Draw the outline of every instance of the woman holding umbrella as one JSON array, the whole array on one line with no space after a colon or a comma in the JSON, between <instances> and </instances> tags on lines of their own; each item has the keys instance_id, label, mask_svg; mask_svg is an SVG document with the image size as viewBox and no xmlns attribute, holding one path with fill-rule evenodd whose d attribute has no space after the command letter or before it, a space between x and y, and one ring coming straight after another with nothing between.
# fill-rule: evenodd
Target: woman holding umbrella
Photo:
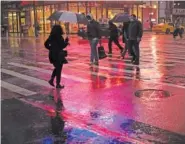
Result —
<instances>
[{"instance_id":1,"label":"woman holding umbrella","mask_svg":"<svg viewBox=\"0 0 185 144\"><path fill-rule=\"evenodd\" d=\"M54 79L56 76L56 88L64 88L63 84L61 87L60 83L61 77L61 73L63 65L63 64L67 63L67 61L65 57L67 56L67 52L63 49L66 48L69 43L67 42L69 41L68 37L64 40L65 39L61 36L64 34L62 27L59 25L54 25L51 32L49 37L46 41L45 44L46 47L49 47L49 56L50 64L51 62L54 66L55 67L51 76L51 79L49 80L49 84L53 86L54 86Z\"/></svg>"}]
</instances>

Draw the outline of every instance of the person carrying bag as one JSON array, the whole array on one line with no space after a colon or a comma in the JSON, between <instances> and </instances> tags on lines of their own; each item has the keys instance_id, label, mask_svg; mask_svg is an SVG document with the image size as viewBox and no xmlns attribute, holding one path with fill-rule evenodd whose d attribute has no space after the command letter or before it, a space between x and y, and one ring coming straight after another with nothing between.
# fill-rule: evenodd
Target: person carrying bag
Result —
<instances>
[{"instance_id":1,"label":"person carrying bag","mask_svg":"<svg viewBox=\"0 0 185 144\"><path fill-rule=\"evenodd\" d=\"M56 76L56 88L64 88L64 86L62 85L60 85L61 76L61 72L64 64L68 63L67 58L66 60L67 55L67 51L63 49L66 48L68 44L69 46L69 41L68 37L64 40L63 36L62 36L64 33L62 27L60 25L57 25L53 26L53 27L49 37L45 42L44 44L45 46L49 51L49 59L50 63L52 63L54 67L55 67L51 76L51 79L48 81L51 86L55 86L54 83L54 79Z\"/></svg>"}]
</instances>

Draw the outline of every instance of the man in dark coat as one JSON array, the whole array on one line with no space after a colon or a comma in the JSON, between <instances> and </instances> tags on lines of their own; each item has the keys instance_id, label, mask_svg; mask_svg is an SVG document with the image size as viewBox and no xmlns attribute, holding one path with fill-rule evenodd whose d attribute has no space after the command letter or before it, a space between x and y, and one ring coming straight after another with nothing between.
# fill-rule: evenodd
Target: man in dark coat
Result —
<instances>
[{"instance_id":1,"label":"man in dark coat","mask_svg":"<svg viewBox=\"0 0 185 144\"><path fill-rule=\"evenodd\" d=\"M128 53L130 56L133 55L133 51L132 48L129 47L128 38L128 32L129 22L125 22L123 23L122 34L122 40L124 44L125 42L125 48L122 54L123 60L128 49Z\"/></svg>"},{"instance_id":2,"label":"man in dark coat","mask_svg":"<svg viewBox=\"0 0 185 144\"><path fill-rule=\"evenodd\" d=\"M143 34L143 30L141 22L136 19L136 15L134 14L133 13L130 17L130 23L128 29L128 34L127 38L129 42L129 47L133 49L133 58L132 60L133 64L138 65L139 65L140 52L139 48L139 44L141 40Z\"/></svg>"},{"instance_id":3,"label":"man in dark coat","mask_svg":"<svg viewBox=\"0 0 185 144\"><path fill-rule=\"evenodd\" d=\"M117 26L114 24L112 23L114 22L109 21L109 24L110 36L108 44L109 49L109 53L107 54L112 54L112 42L114 42L119 48L122 54L123 50L123 47L119 44L119 40L117 39L119 39Z\"/></svg>"}]
</instances>

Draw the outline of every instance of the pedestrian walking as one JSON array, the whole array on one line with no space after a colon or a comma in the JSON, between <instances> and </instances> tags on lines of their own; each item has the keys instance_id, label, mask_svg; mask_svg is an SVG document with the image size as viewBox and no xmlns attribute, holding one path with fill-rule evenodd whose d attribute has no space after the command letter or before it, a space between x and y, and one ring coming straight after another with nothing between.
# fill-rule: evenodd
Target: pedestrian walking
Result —
<instances>
[{"instance_id":1,"label":"pedestrian walking","mask_svg":"<svg viewBox=\"0 0 185 144\"><path fill-rule=\"evenodd\" d=\"M110 35L108 44L109 50L108 54L112 54L112 42L113 42L117 45L120 50L121 54L123 52L123 48L119 43L118 28L117 27L113 22L109 21L109 25Z\"/></svg>"},{"instance_id":2,"label":"pedestrian walking","mask_svg":"<svg viewBox=\"0 0 185 144\"><path fill-rule=\"evenodd\" d=\"M88 41L89 39L91 49L90 64L91 65L96 64L94 65L99 65L99 58L97 48L97 44L98 46L99 41L101 38L100 31L100 27L98 22L94 20L92 16L90 15L92 14L89 14L86 16L88 20L87 31Z\"/></svg>"},{"instance_id":3,"label":"pedestrian walking","mask_svg":"<svg viewBox=\"0 0 185 144\"><path fill-rule=\"evenodd\" d=\"M136 65L139 65L140 52L139 48L139 44L141 40L143 34L143 30L141 22L136 19L136 15L134 14L133 13L130 17L130 23L128 29L128 35L127 40L128 38L129 47L133 49L133 57L131 62Z\"/></svg>"},{"instance_id":4,"label":"pedestrian walking","mask_svg":"<svg viewBox=\"0 0 185 144\"><path fill-rule=\"evenodd\" d=\"M40 26L38 22L36 22L34 26L35 26L35 36L38 37L39 36Z\"/></svg>"},{"instance_id":5,"label":"pedestrian walking","mask_svg":"<svg viewBox=\"0 0 185 144\"><path fill-rule=\"evenodd\" d=\"M68 44L69 46L69 41L68 37L64 40L63 36L62 36L64 33L62 27L60 25L57 25L53 26L52 30L48 39L47 39L45 43L45 47L49 49L49 57L50 63L52 63L54 67L54 69L52 73L51 78L49 81L49 84L53 86L55 86L54 83L54 79L56 76L56 88L64 88L64 86L62 85L60 85L61 77L61 73L63 66L63 64L67 63L67 61L65 57L67 56L67 51L66 51L63 49L67 47Z\"/></svg>"},{"instance_id":6,"label":"pedestrian walking","mask_svg":"<svg viewBox=\"0 0 185 144\"><path fill-rule=\"evenodd\" d=\"M132 48L130 48L128 44L129 44L128 41L129 43L128 38L128 32L129 22L125 22L123 23L122 34L122 40L124 44L125 42L125 48L122 54L123 60L127 51L128 51L128 53L130 56L133 55L133 51Z\"/></svg>"},{"instance_id":7,"label":"pedestrian walking","mask_svg":"<svg viewBox=\"0 0 185 144\"><path fill-rule=\"evenodd\" d=\"M181 39L182 37L182 32L180 28L180 18L178 16L177 20L176 20L174 25L175 29L173 33L174 40L176 37L177 36L179 35Z\"/></svg>"}]
</instances>

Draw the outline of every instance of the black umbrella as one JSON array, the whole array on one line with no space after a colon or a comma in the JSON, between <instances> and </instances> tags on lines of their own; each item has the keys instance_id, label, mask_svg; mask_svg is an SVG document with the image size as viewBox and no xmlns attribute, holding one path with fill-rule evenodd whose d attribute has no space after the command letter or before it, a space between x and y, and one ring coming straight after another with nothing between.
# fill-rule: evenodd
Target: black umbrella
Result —
<instances>
[{"instance_id":1,"label":"black umbrella","mask_svg":"<svg viewBox=\"0 0 185 144\"><path fill-rule=\"evenodd\" d=\"M84 24L88 24L88 21L85 15L83 14L76 13L68 11L56 11L47 19L52 20L61 21L65 22L74 23Z\"/></svg>"},{"instance_id":2,"label":"black umbrella","mask_svg":"<svg viewBox=\"0 0 185 144\"><path fill-rule=\"evenodd\" d=\"M111 21L117 23L124 22L128 22L129 20L130 15L127 13L118 13L118 15L117 13Z\"/></svg>"}]
</instances>

